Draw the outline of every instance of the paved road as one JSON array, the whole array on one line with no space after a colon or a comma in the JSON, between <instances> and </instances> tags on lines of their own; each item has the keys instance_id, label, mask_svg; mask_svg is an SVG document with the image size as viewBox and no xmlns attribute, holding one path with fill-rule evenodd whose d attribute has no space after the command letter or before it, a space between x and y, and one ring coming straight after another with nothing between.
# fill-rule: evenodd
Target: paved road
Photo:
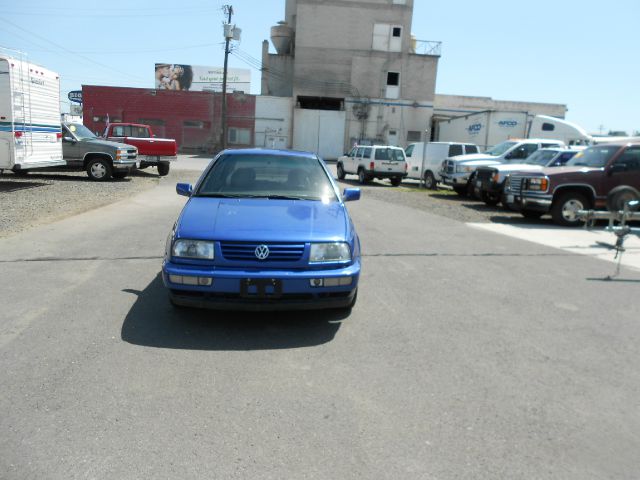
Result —
<instances>
[{"instance_id":1,"label":"paved road","mask_svg":"<svg viewBox=\"0 0 640 480\"><path fill-rule=\"evenodd\" d=\"M636 298L640 284L639 271L623 267L623 282L602 281L611 269L610 263L487 231L412 208L367 197L349 206L360 233L365 257L358 305L347 319L329 313L245 314L175 311L170 307L158 275L165 238L184 201L164 182L133 199L0 240L0 273L2 277L0 331L0 479L145 478L368 478L395 479L560 478L564 479L635 478L640 470L640 321Z\"/></svg>"}]
</instances>

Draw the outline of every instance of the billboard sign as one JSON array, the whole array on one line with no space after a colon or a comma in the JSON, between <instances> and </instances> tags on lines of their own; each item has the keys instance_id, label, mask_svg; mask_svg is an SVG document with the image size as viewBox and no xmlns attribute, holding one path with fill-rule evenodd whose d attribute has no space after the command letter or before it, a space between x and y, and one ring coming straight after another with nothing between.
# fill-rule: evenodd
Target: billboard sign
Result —
<instances>
[{"instance_id":1,"label":"billboard sign","mask_svg":"<svg viewBox=\"0 0 640 480\"><path fill-rule=\"evenodd\" d=\"M68 94L68 99L72 102L78 103L82 103L82 91L70 91Z\"/></svg>"},{"instance_id":2,"label":"billboard sign","mask_svg":"<svg viewBox=\"0 0 640 480\"><path fill-rule=\"evenodd\" d=\"M223 75L224 69L220 67L174 64L167 64L155 63L155 89L162 90L203 91L222 92ZM227 72L227 92L231 92L238 91L248 93L250 92L251 73L249 69L243 69L229 68Z\"/></svg>"}]
</instances>

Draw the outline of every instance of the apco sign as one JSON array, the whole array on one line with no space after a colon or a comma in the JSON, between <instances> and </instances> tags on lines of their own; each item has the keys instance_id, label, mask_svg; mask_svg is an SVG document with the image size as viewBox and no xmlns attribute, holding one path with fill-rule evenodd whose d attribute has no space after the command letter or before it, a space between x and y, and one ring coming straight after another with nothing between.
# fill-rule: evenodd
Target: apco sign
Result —
<instances>
[{"instance_id":1,"label":"apco sign","mask_svg":"<svg viewBox=\"0 0 640 480\"><path fill-rule=\"evenodd\" d=\"M78 103L82 103L82 91L70 91L68 94L68 99L72 102Z\"/></svg>"}]
</instances>

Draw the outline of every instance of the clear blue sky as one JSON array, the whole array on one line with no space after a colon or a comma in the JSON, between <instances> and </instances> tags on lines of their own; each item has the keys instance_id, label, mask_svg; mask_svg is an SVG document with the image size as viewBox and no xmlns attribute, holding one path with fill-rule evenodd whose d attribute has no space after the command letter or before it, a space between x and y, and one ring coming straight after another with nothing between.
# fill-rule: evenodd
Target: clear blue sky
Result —
<instances>
[{"instance_id":1,"label":"clear blue sky","mask_svg":"<svg viewBox=\"0 0 640 480\"><path fill-rule=\"evenodd\" d=\"M569 109L567 118L593 132L613 130L640 130L640 74L638 25L640 0L583 1L541 0L532 3L493 0L469 2L415 0L412 31L419 40L442 40L443 46L437 81L437 93L483 96L506 100L565 103ZM63 93L80 88L81 84L153 87L155 62L222 66L224 55L222 41L223 4L232 4L235 12L233 20L243 31L242 40L237 46L246 60L247 55L260 62L261 42L269 37L269 28L284 17L284 0L239 0L235 2L216 0L186 0L181 2L162 0L126 0L92 1L0 0L0 46L17 49L27 53L30 60L60 73ZM233 54L229 66L252 69L252 93L260 93L260 72Z\"/></svg>"}]
</instances>

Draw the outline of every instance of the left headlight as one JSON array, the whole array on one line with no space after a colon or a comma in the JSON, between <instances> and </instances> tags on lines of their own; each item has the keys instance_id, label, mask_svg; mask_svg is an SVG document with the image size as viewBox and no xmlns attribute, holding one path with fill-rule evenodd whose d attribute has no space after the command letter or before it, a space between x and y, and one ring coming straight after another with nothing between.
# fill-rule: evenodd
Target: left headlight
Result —
<instances>
[{"instance_id":1,"label":"left headlight","mask_svg":"<svg viewBox=\"0 0 640 480\"><path fill-rule=\"evenodd\" d=\"M172 249L172 254L174 257L198 259L203 259L214 260L214 243L209 241L179 239L174 242Z\"/></svg>"},{"instance_id":2,"label":"left headlight","mask_svg":"<svg viewBox=\"0 0 640 480\"><path fill-rule=\"evenodd\" d=\"M310 255L310 263L321 263L343 261L347 261L351 260L351 252L348 244L343 242L337 242L333 243L319 243L311 244Z\"/></svg>"}]
</instances>

